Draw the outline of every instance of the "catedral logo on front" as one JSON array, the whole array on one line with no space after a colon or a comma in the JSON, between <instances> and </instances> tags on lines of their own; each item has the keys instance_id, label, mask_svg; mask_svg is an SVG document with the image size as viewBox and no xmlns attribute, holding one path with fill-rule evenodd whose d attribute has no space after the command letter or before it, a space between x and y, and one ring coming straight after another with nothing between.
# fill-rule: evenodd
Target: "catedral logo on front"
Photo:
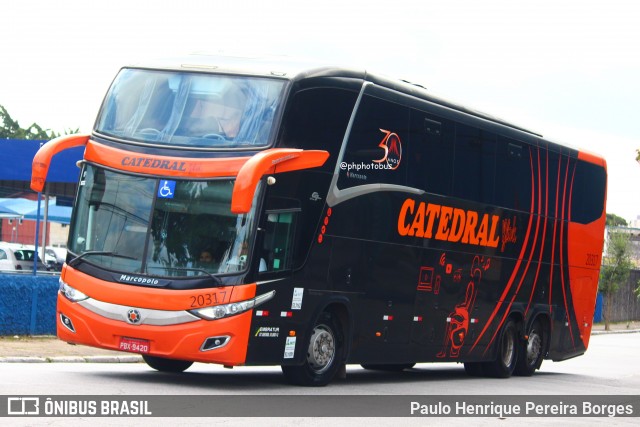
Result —
<instances>
[{"instance_id":1,"label":"catedral logo on front","mask_svg":"<svg viewBox=\"0 0 640 427\"><path fill-rule=\"evenodd\" d=\"M155 169L171 170L182 171L186 171L186 162L182 161L167 160L163 160L151 158L143 157L131 157L127 156L122 158L121 163L124 166L141 167Z\"/></svg>"},{"instance_id":2,"label":"catedral logo on front","mask_svg":"<svg viewBox=\"0 0 640 427\"><path fill-rule=\"evenodd\" d=\"M400 210L397 225L398 233L402 236L413 236L422 238L496 248L500 241L500 215L480 214L475 211L431 203L419 202L407 197ZM515 229L511 226L509 243L515 243Z\"/></svg>"}]
</instances>

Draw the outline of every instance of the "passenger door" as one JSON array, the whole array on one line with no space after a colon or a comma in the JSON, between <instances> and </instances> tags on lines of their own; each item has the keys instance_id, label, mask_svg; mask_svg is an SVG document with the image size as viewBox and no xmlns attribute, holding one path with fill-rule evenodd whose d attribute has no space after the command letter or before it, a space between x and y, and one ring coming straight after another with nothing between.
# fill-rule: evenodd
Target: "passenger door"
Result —
<instances>
[{"instance_id":1,"label":"passenger door","mask_svg":"<svg viewBox=\"0 0 640 427\"><path fill-rule=\"evenodd\" d=\"M255 254L258 264L258 271L261 276L268 275L277 277L290 276L293 268L295 250L294 245L298 215L300 211L299 203L295 199L271 198L267 201L265 212L260 225L260 236Z\"/></svg>"}]
</instances>

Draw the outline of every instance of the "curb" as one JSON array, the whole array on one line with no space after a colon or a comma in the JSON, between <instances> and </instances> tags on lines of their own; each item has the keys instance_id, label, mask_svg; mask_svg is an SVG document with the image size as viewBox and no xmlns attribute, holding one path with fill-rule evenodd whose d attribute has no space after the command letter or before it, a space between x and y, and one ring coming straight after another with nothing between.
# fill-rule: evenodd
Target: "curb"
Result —
<instances>
[{"instance_id":1,"label":"curb","mask_svg":"<svg viewBox=\"0 0 640 427\"><path fill-rule=\"evenodd\" d=\"M133 355L129 356L66 356L44 357L0 357L0 363L141 363L143 360L141 356Z\"/></svg>"},{"instance_id":2,"label":"curb","mask_svg":"<svg viewBox=\"0 0 640 427\"><path fill-rule=\"evenodd\" d=\"M597 335L618 334L625 334L636 333L640 333L640 329L623 329L621 330L613 330L607 331L603 330L593 331L592 329L591 335Z\"/></svg>"}]
</instances>

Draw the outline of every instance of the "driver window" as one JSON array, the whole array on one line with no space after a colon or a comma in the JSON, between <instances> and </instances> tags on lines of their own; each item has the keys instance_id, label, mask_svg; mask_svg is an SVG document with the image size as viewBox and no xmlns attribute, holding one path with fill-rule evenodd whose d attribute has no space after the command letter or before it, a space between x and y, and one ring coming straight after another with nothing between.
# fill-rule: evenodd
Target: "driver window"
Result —
<instances>
[{"instance_id":1,"label":"driver window","mask_svg":"<svg viewBox=\"0 0 640 427\"><path fill-rule=\"evenodd\" d=\"M261 265L264 259L266 269L261 268L260 270L266 272L276 272L292 269L293 249L293 241L295 233L295 225L297 212L287 211L289 212L276 212L272 211L267 213L265 225L265 232L261 256Z\"/></svg>"}]
</instances>

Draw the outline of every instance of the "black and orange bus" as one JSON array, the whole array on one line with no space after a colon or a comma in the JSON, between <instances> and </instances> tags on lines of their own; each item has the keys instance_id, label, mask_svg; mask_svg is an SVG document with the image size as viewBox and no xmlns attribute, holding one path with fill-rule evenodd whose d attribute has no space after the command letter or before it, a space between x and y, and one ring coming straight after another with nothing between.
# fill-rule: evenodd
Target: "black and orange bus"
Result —
<instances>
[{"instance_id":1,"label":"black and orange bus","mask_svg":"<svg viewBox=\"0 0 640 427\"><path fill-rule=\"evenodd\" d=\"M71 343L139 353L153 369L180 373L196 361L230 366L279 364L290 383L322 386L345 373L345 364L361 364L365 369L402 370L423 362L460 362L469 374L502 377L533 374L545 359L559 361L583 354L589 344L604 235L607 168L603 158L545 140L541 135L432 95L423 87L356 70L256 59L197 56L122 68L107 92L91 135L67 135L45 144L33 161L32 189L42 191L52 155L71 146L85 146L57 306L58 338Z\"/></svg>"}]
</instances>

